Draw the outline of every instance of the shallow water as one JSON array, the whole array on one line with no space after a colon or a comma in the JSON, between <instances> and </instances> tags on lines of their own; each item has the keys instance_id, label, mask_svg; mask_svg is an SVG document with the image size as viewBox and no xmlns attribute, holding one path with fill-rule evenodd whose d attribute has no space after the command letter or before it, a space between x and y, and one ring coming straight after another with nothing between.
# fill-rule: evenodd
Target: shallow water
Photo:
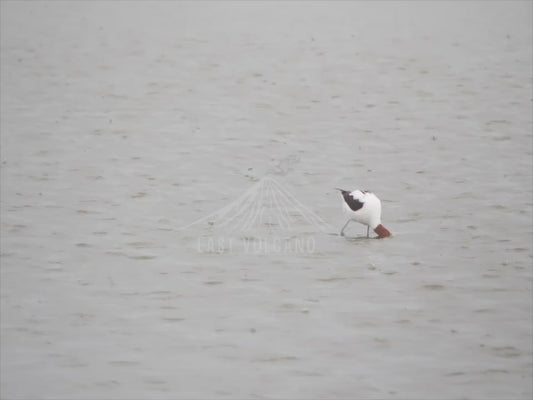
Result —
<instances>
[{"instance_id":1,"label":"shallow water","mask_svg":"<svg viewBox=\"0 0 533 400\"><path fill-rule=\"evenodd\" d=\"M209 3L96 3L2 2L1 113L1 236L1 397L6 399L53 398L402 398L423 399L532 398L532 169L531 4L526 2L410 3ZM352 223L345 239L337 235L344 222L337 188L374 190L383 201L383 223L395 236L385 240L365 239L366 227Z\"/></svg>"}]
</instances>

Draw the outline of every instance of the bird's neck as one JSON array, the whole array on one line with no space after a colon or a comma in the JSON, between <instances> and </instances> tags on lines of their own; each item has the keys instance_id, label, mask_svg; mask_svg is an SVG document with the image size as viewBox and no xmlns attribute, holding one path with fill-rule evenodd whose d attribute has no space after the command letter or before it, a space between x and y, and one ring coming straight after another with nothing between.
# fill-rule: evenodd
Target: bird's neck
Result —
<instances>
[{"instance_id":1,"label":"bird's neck","mask_svg":"<svg viewBox=\"0 0 533 400\"><path fill-rule=\"evenodd\" d=\"M391 233L383 225L379 224L374 229L374 231L377 235L378 233L378 238L383 238L391 236Z\"/></svg>"}]
</instances>

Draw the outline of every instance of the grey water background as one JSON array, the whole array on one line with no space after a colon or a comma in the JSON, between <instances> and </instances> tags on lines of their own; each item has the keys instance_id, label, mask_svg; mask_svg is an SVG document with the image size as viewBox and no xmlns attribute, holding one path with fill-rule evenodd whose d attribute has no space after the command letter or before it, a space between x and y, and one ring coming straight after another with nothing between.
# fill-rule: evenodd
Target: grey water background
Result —
<instances>
[{"instance_id":1,"label":"grey water background","mask_svg":"<svg viewBox=\"0 0 533 400\"><path fill-rule=\"evenodd\" d=\"M529 399L532 395L532 4L526 1L482 2L19 2L1 1L1 313L0 394L3 399L334 398L381 399ZM313 239L313 251L246 251L243 247L213 251L199 242L210 230L197 222L233 202L268 176L333 228L329 231L296 226ZM345 222L336 188L374 190L383 201L383 222L395 236L386 240L351 240L335 235ZM366 234L365 227L352 224L348 232L355 237Z\"/></svg>"}]
</instances>

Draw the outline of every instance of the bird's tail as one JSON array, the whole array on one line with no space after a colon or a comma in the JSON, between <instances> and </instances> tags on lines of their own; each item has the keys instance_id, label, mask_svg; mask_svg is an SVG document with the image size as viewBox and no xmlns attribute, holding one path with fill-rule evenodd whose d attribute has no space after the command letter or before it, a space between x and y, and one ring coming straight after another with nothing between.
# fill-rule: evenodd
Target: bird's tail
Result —
<instances>
[{"instance_id":1,"label":"bird's tail","mask_svg":"<svg viewBox=\"0 0 533 400\"><path fill-rule=\"evenodd\" d=\"M337 190L341 191L342 192L347 192L345 190L338 188L334 188Z\"/></svg>"}]
</instances>

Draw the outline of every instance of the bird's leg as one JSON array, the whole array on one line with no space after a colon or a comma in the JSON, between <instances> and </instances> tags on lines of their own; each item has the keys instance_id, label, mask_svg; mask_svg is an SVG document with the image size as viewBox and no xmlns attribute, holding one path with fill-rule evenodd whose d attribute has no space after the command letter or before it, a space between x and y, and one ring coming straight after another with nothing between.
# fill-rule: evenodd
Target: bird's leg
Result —
<instances>
[{"instance_id":1,"label":"bird's leg","mask_svg":"<svg viewBox=\"0 0 533 400\"><path fill-rule=\"evenodd\" d=\"M344 236L344 230L350 222L351 220L350 218L345 224L341 230L340 235L340 236Z\"/></svg>"},{"instance_id":2,"label":"bird's leg","mask_svg":"<svg viewBox=\"0 0 533 400\"><path fill-rule=\"evenodd\" d=\"M369 227L367 224L367 238L369 238Z\"/></svg>"}]
</instances>

